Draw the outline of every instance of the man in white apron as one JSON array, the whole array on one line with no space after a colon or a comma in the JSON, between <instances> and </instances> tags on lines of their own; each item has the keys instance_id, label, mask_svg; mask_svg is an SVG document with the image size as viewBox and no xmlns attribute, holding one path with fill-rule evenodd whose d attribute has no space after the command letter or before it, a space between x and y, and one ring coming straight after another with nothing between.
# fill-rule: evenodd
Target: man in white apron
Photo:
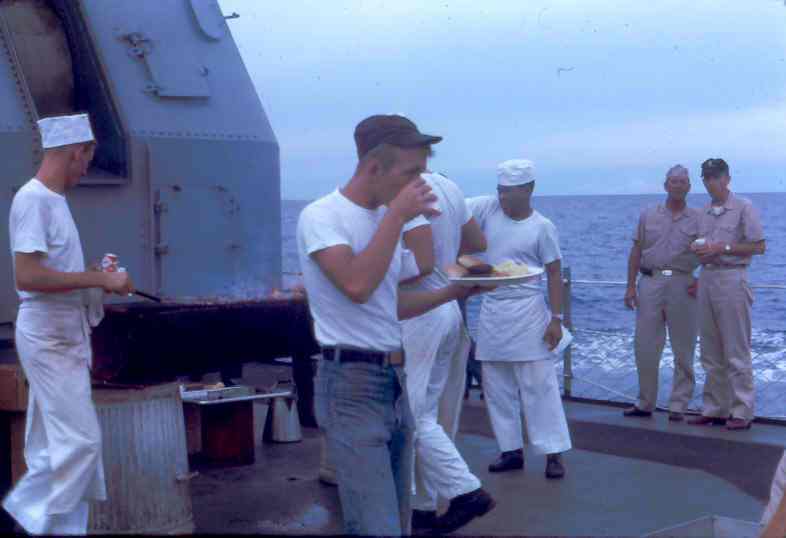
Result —
<instances>
[{"instance_id":1,"label":"man in white apron","mask_svg":"<svg viewBox=\"0 0 786 538\"><path fill-rule=\"evenodd\" d=\"M467 359L471 343L457 301L451 301L419 317L402 322L403 345L406 356L407 389L416 426L415 437L415 481L416 491L413 501L412 530L436 530L442 533L450 533L492 510L495 503L460 455L453 441L457 432L465 381ZM419 258L427 258L437 270L418 281L413 287L423 291L440 289L450 284L441 269L456 263L457 257L462 254L485 250L485 240L479 226L468 209L463 193L454 182L439 174L430 173L422 175L437 197L440 215L430 219L430 223L405 231L404 237L405 246ZM446 513L437 518L437 497L449 500L450 504Z\"/></svg>"},{"instance_id":2,"label":"man in white apron","mask_svg":"<svg viewBox=\"0 0 786 538\"><path fill-rule=\"evenodd\" d=\"M480 311L477 334L477 360L482 362L483 388L491 422L501 453L500 457L488 467L492 473L524 468L521 414L525 417L529 442L537 452L547 454L546 477L561 478L566 473L560 454L572 448L554 364L556 356L553 352L562 338L561 312L561 255L556 228L552 222L533 209L530 202L535 183L534 164L527 160L509 160L498 166L498 197L489 196L470 199L468 204L486 236L488 247L485 257L488 263L495 265L508 261L533 267L544 267L547 274L550 311L546 305L538 276L522 284L500 287L485 296Z\"/></svg>"},{"instance_id":3,"label":"man in white apron","mask_svg":"<svg viewBox=\"0 0 786 538\"><path fill-rule=\"evenodd\" d=\"M25 438L25 457L27 471L3 502L3 506L26 532L33 534L86 534L88 519L88 500L106 500L101 450L101 434L92 398L89 369L91 360L90 333L83 294L88 288L102 288L106 291L128 295L133 289L127 273L86 272L80 239L65 196L86 172L94 153L95 143L88 116L81 114L39 120L45 157L38 173L16 193L11 207L9 227L16 285L21 302L16 324L15 341L20 361L30 386Z\"/></svg>"}]
</instances>

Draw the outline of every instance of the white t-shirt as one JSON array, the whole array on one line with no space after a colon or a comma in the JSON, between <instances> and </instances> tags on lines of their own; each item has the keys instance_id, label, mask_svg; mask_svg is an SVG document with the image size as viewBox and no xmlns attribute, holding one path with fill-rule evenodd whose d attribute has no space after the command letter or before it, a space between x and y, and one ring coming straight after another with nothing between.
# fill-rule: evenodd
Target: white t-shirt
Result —
<instances>
[{"instance_id":1,"label":"white t-shirt","mask_svg":"<svg viewBox=\"0 0 786 538\"><path fill-rule=\"evenodd\" d=\"M550 318L540 285L541 277L537 276L522 284L511 286L502 286L484 295L478 322L476 359L483 361L532 361L553 358L542 339ZM487 196L467 200L468 205L486 236L488 248L484 256L487 262L494 265L507 261L526 264L535 267L542 267L561 258L557 231L552 222L534 210L529 218L519 221L511 219L504 214L497 197Z\"/></svg>"},{"instance_id":2,"label":"white t-shirt","mask_svg":"<svg viewBox=\"0 0 786 538\"><path fill-rule=\"evenodd\" d=\"M463 193L453 181L439 174L431 173L422 176L437 197L440 215L427 221L413 221L405 227L405 231L422 225L431 224L434 248L434 260L435 266L443 270L448 265L455 264L460 250L462 228L472 217ZM433 272L418 282L416 288L423 290L437 290L449 284L446 278L437 272Z\"/></svg>"},{"instance_id":3,"label":"white t-shirt","mask_svg":"<svg viewBox=\"0 0 786 538\"><path fill-rule=\"evenodd\" d=\"M65 196L51 190L35 178L29 181L16 193L11 206L9 221L9 228L12 260L15 253L43 253L42 266L61 272L85 272L84 256L79 235ZM16 290L22 302L33 301L63 302L82 306L83 301L81 289L63 293L31 292Z\"/></svg>"},{"instance_id":4,"label":"white t-shirt","mask_svg":"<svg viewBox=\"0 0 786 538\"><path fill-rule=\"evenodd\" d=\"M494 265L509 261L540 268L561 258L557 229L552 222L534 209L531 216L526 219L518 221L510 218L504 214L496 196L482 196L468 199L466 203L486 236L488 247L486 252L481 257L488 263ZM521 289L531 289L539 287L541 277L536 277L530 282L516 286L507 286L501 287L486 295L487 297L507 295Z\"/></svg>"},{"instance_id":5,"label":"white t-shirt","mask_svg":"<svg viewBox=\"0 0 786 538\"><path fill-rule=\"evenodd\" d=\"M332 193L308 205L300 215L297 230L298 251L310 308L315 324L316 339L323 346L347 346L362 349L380 351L393 351L401 349L401 327L397 315L398 283L408 275L402 274L402 249L400 241L394 254L389 268L383 280L365 304L358 304L351 301L327 278L311 255L316 252L336 245L348 245L357 254L365 249L376 232L386 212L384 206L371 211L354 203L337 190Z\"/></svg>"}]
</instances>

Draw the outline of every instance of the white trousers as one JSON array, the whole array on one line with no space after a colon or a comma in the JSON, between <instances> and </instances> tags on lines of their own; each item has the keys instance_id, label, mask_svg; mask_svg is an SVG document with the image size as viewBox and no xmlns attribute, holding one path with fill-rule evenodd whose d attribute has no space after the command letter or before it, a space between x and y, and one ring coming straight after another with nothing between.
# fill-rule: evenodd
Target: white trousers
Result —
<instances>
[{"instance_id":1,"label":"white trousers","mask_svg":"<svg viewBox=\"0 0 786 538\"><path fill-rule=\"evenodd\" d=\"M105 500L106 496L101 449L101 433L92 397L89 371L90 347L81 311L77 309L69 312L21 308L18 317L15 342L22 366L30 386L25 435L25 457L27 471L4 500L3 506L29 534L86 534L88 521L88 499Z\"/></svg>"},{"instance_id":2,"label":"white trousers","mask_svg":"<svg viewBox=\"0 0 786 538\"><path fill-rule=\"evenodd\" d=\"M463 324L461 313L456 303L449 303L403 324L403 342L406 355L407 390L416 424L415 443L415 495L413 501L413 509L432 511L437 509L438 498L451 499L480 488L481 484L477 477L471 473L456 447L453 440L457 432L466 376L466 367L470 346L470 341Z\"/></svg>"},{"instance_id":3,"label":"white trousers","mask_svg":"<svg viewBox=\"0 0 786 538\"><path fill-rule=\"evenodd\" d=\"M483 389L491 424L501 452L505 452L523 448L521 414L525 420L529 444L540 454L552 454L564 452L571 448L571 441L560 393L553 359L526 362L482 361Z\"/></svg>"}]
</instances>

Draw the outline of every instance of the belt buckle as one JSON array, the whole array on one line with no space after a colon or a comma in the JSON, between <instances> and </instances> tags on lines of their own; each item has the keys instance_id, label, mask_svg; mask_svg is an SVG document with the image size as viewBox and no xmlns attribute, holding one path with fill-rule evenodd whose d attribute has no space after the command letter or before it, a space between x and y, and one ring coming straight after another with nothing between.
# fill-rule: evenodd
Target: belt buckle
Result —
<instances>
[{"instance_id":1,"label":"belt buckle","mask_svg":"<svg viewBox=\"0 0 786 538\"><path fill-rule=\"evenodd\" d=\"M673 276L673 271L668 269L664 270L661 270L661 274L664 276L670 277Z\"/></svg>"},{"instance_id":2,"label":"belt buckle","mask_svg":"<svg viewBox=\"0 0 786 538\"><path fill-rule=\"evenodd\" d=\"M385 357L385 366L404 366L404 353L401 351L393 351L395 352L388 353Z\"/></svg>"}]
</instances>

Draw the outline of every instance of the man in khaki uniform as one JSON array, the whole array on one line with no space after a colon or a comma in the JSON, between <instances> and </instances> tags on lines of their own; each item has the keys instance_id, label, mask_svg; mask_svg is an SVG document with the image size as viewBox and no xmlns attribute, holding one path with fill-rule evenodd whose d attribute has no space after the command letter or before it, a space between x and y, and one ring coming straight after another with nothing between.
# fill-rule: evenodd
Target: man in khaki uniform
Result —
<instances>
[{"instance_id":1,"label":"man in khaki uniform","mask_svg":"<svg viewBox=\"0 0 786 538\"><path fill-rule=\"evenodd\" d=\"M691 244L698 236L699 210L686 207L686 197L691 187L688 171L684 166L676 165L667 172L664 187L668 195L665 203L642 211L634 237L628 265L628 288L624 298L627 308L637 308L635 339L635 354L639 380L639 403L623 412L628 417L650 417L657 403L659 374L659 367L665 342L667 328L675 359L673 383L669 406L669 419L673 421L683 420L683 413L692 397L695 381L693 364L697 335L697 313L693 272L699 264L698 259L691 249ZM636 277L639 272L642 276L636 289Z\"/></svg>"},{"instance_id":2,"label":"man in khaki uniform","mask_svg":"<svg viewBox=\"0 0 786 538\"><path fill-rule=\"evenodd\" d=\"M731 179L727 163L722 159L709 159L702 164L703 182L712 199L701 215L699 228L700 238L695 250L703 267L700 275L698 296L701 346L701 362L707 374L703 394L703 415L691 421L692 425L725 424L729 430L748 429L754 416L754 394L751 351L751 309L754 297L748 284L747 269L753 255L763 255L766 248L763 230L758 213L749 200L734 195L728 188Z\"/></svg>"}]
</instances>

